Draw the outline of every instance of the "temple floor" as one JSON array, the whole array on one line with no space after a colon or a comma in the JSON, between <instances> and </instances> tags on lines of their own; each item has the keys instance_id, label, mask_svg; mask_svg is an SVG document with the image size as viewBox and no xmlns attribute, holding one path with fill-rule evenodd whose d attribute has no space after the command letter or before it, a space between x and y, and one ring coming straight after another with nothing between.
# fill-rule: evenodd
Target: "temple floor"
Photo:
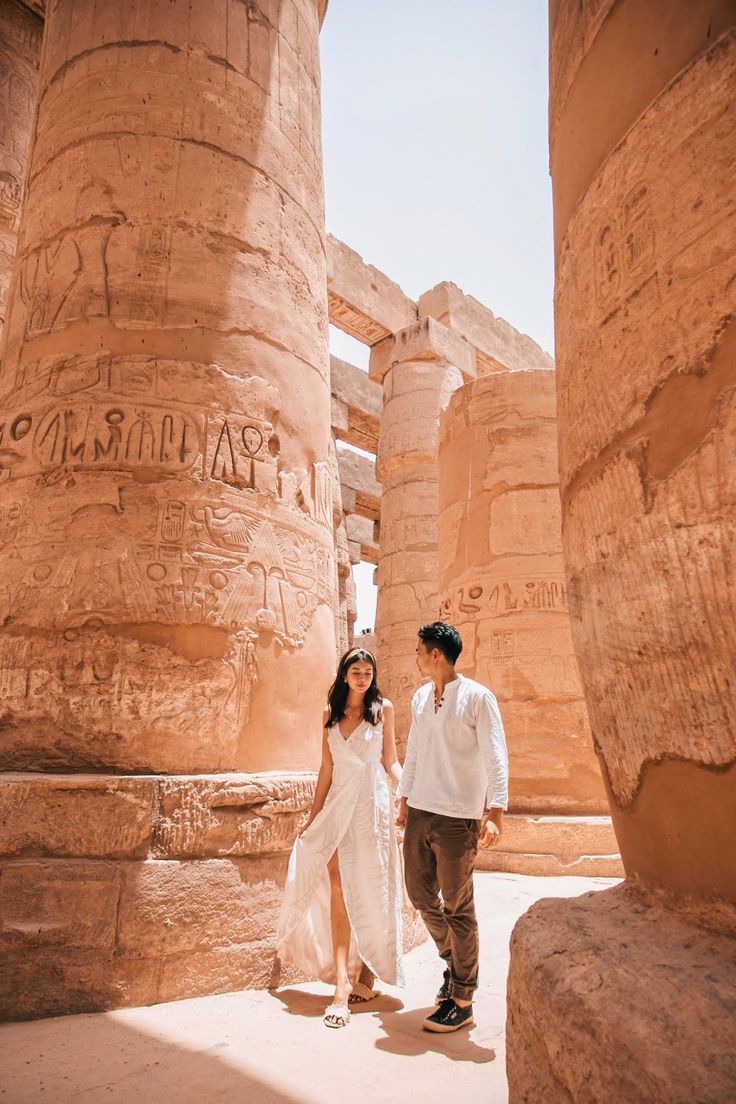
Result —
<instances>
[{"instance_id":1,"label":"temple floor","mask_svg":"<svg viewBox=\"0 0 736 1104\"><path fill-rule=\"evenodd\" d=\"M347 1029L329 1030L320 1021L330 989L316 982L274 991L243 991L147 1007L0 1025L0 1104L99 1104L191 1104L242 1101L248 1104L326 1104L365 1099L374 1104L389 1104L462 1099L465 1104L503 1104L507 1100L504 1036L508 940L516 919L541 897L569 897L616 884L616 879L569 877L536 877L498 873L477 873L476 896L481 932L481 979L475 1003L476 1027L448 1035L430 1034L420 1029L442 975L434 947L428 942L412 951L406 958L407 989L382 988L384 995L353 1017Z\"/></svg>"}]
</instances>

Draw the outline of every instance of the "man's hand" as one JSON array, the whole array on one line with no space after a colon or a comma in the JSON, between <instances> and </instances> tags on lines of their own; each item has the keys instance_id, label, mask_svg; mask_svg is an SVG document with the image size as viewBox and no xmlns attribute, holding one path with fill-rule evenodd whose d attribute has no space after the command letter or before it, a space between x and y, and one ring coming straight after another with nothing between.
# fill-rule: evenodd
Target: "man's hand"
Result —
<instances>
[{"instance_id":1,"label":"man's hand","mask_svg":"<svg viewBox=\"0 0 736 1104\"><path fill-rule=\"evenodd\" d=\"M400 800L399 808L395 822L398 827L404 828L406 824L408 809L407 799L403 796Z\"/></svg>"},{"instance_id":2,"label":"man's hand","mask_svg":"<svg viewBox=\"0 0 736 1104\"><path fill-rule=\"evenodd\" d=\"M493 808L491 809L486 809L482 818L478 846L484 849L496 847L501 837L503 830L503 810L499 808Z\"/></svg>"}]
</instances>

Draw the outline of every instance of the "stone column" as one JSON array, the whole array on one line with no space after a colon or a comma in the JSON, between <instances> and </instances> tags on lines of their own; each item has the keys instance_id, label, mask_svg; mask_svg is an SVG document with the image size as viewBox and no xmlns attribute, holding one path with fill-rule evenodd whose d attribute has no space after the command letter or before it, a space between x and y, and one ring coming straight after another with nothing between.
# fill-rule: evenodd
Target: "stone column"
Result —
<instances>
[{"instance_id":1,"label":"stone column","mask_svg":"<svg viewBox=\"0 0 736 1104\"><path fill-rule=\"evenodd\" d=\"M540 903L520 922L514 935L509 993L509 1072L512 1102L537 1100L720 1101L736 1095L733 1061L736 905L733 837L736 820L736 619L733 614L736 543L736 355L736 222L734 215L736 28L733 3L609 2L593 6L552 5L551 155L557 260L556 319L563 528L574 642L628 881L622 888L570 902Z\"/></svg>"},{"instance_id":2,"label":"stone column","mask_svg":"<svg viewBox=\"0 0 736 1104\"><path fill-rule=\"evenodd\" d=\"M491 866L531 873L620 873L610 822L602 782L593 746L571 638L562 555L554 371L516 371L481 377L456 390L441 420L439 455L439 556L441 616L458 627L465 642L458 669L492 688L499 701L510 746L510 812L502 847L480 856ZM517 835L524 846L517 851Z\"/></svg>"},{"instance_id":3,"label":"stone column","mask_svg":"<svg viewBox=\"0 0 736 1104\"><path fill-rule=\"evenodd\" d=\"M322 182L317 77L318 14L314 0L269 5L158 0L139 9L63 0L49 10L37 126L1 375L6 457L0 489L4 546L0 664L9 686L5 699L4 766L172 771L305 767L301 717L318 714L334 659L332 502L328 461L330 433ZM298 694L273 694L275 684L300 688Z\"/></svg>"},{"instance_id":4,"label":"stone column","mask_svg":"<svg viewBox=\"0 0 736 1104\"><path fill-rule=\"evenodd\" d=\"M35 108L43 25L40 19L21 3L14 0L0 0L0 344L5 320L7 296L16 249Z\"/></svg>"},{"instance_id":5,"label":"stone column","mask_svg":"<svg viewBox=\"0 0 736 1104\"><path fill-rule=\"evenodd\" d=\"M397 743L403 755L409 728L411 697L420 680L415 661L416 637L419 625L439 617L437 531L438 497L437 457L439 418L454 391L475 372L473 347L430 318L425 318L372 347L369 375L383 381L384 399L376 467L377 477L382 486L376 631L382 690L395 704Z\"/></svg>"},{"instance_id":6,"label":"stone column","mask_svg":"<svg viewBox=\"0 0 736 1104\"><path fill-rule=\"evenodd\" d=\"M34 774L3 776L2 959L11 964L0 1005L15 1016L135 1003L268 982L284 857L311 792L309 779L221 772L308 769L319 760L321 708L335 661L335 579L317 33L325 4L316 1L156 0L138 6L59 0L48 9L36 130L0 371L3 447L0 511L3 551L0 602L1 766Z\"/></svg>"}]
</instances>

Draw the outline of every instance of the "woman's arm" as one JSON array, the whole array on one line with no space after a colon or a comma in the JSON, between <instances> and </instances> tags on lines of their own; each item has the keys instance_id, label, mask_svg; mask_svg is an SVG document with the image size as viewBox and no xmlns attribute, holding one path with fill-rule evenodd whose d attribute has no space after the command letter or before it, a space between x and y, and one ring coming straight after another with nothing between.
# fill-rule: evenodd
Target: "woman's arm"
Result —
<instances>
[{"instance_id":1,"label":"woman's arm","mask_svg":"<svg viewBox=\"0 0 736 1104\"><path fill-rule=\"evenodd\" d=\"M401 778L401 767L397 755L395 739L395 716L393 704L388 700L384 698L383 707L383 738L382 763L386 772L393 783L394 787L397 787Z\"/></svg>"},{"instance_id":2,"label":"woman's arm","mask_svg":"<svg viewBox=\"0 0 736 1104\"><path fill-rule=\"evenodd\" d=\"M331 785L333 769L333 762L331 753L329 748L327 722L329 712L326 707L323 713L323 726L322 757L314 797L308 819L301 831L300 835L310 826L323 807Z\"/></svg>"}]
</instances>

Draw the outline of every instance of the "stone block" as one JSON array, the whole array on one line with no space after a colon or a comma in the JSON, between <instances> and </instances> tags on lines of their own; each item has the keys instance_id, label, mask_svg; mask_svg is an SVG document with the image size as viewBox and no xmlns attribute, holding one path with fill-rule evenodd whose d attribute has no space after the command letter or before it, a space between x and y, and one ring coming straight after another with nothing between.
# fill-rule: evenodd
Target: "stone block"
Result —
<instances>
[{"instance_id":1,"label":"stone block","mask_svg":"<svg viewBox=\"0 0 736 1104\"><path fill-rule=\"evenodd\" d=\"M161 779L158 783L158 802L152 849L152 857L174 859L253 855L288 851L311 805L316 775L307 772L300 774L263 773L255 777L247 775L176 777Z\"/></svg>"},{"instance_id":2,"label":"stone block","mask_svg":"<svg viewBox=\"0 0 736 1104\"><path fill-rule=\"evenodd\" d=\"M343 508L346 513L356 512L377 521L380 515L381 487L376 478L375 460L338 445L337 455L342 495Z\"/></svg>"},{"instance_id":3,"label":"stone block","mask_svg":"<svg viewBox=\"0 0 736 1104\"><path fill-rule=\"evenodd\" d=\"M13 955L33 947L92 948L105 953L113 949L116 936L116 921L120 888L119 868L115 863L67 859L52 860L20 860L4 862L0 868L0 944L6 955L12 951Z\"/></svg>"},{"instance_id":4,"label":"stone block","mask_svg":"<svg viewBox=\"0 0 736 1104\"><path fill-rule=\"evenodd\" d=\"M630 1104L669 1104L690 1101L700 1104L721 1104L736 1098L736 1015L733 998L736 987L736 944L733 937L684 922L678 915L641 898L625 885L571 899L538 901L516 924L511 939L511 960L507 994L508 1014L506 1036L510 1104L538 1104L541 1100L564 1104L599 1104L602 1100Z\"/></svg>"},{"instance_id":5,"label":"stone block","mask_svg":"<svg viewBox=\"0 0 736 1104\"><path fill-rule=\"evenodd\" d=\"M506 371L548 371L554 369L554 359L526 334L521 333L502 318L495 316L491 310L450 282L442 282L422 295L418 302L419 316L431 316L475 346L478 375Z\"/></svg>"},{"instance_id":6,"label":"stone block","mask_svg":"<svg viewBox=\"0 0 736 1104\"><path fill-rule=\"evenodd\" d=\"M330 359L330 381L332 397L346 406L355 408L363 412L366 417L372 419L377 423L381 416L383 403L383 398L380 385L371 379L366 371L331 354Z\"/></svg>"},{"instance_id":7,"label":"stone block","mask_svg":"<svg viewBox=\"0 0 736 1104\"><path fill-rule=\"evenodd\" d=\"M286 856L273 857L176 861L152 861L126 866L121 891L117 940L117 951L128 956L139 954L144 947L148 956L168 956L197 951L223 950L235 945L258 942L273 934L286 870Z\"/></svg>"},{"instance_id":8,"label":"stone block","mask_svg":"<svg viewBox=\"0 0 736 1104\"><path fill-rule=\"evenodd\" d=\"M0 856L62 856L86 858L144 858L148 853L151 842L156 783L152 778L123 778L114 776L10 774L0 774Z\"/></svg>"},{"instance_id":9,"label":"stone block","mask_svg":"<svg viewBox=\"0 0 736 1104\"><path fill-rule=\"evenodd\" d=\"M476 374L475 349L465 339L430 317L423 317L406 328L387 336L372 348L369 366L370 378L379 381L383 380L390 368L398 364L413 361L433 360L456 367L466 380L474 378Z\"/></svg>"},{"instance_id":10,"label":"stone block","mask_svg":"<svg viewBox=\"0 0 736 1104\"><path fill-rule=\"evenodd\" d=\"M405 295L401 288L373 266L368 264L353 250L331 235L327 235L327 261L328 307L330 322L359 341L372 345L383 337L412 323L417 317L416 304Z\"/></svg>"},{"instance_id":11,"label":"stone block","mask_svg":"<svg viewBox=\"0 0 736 1104\"><path fill-rule=\"evenodd\" d=\"M533 816L512 813L504 816L504 832L500 842L494 849L480 849L475 868L487 871L500 871L539 876L582 876L623 877L623 868L610 816Z\"/></svg>"}]
</instances>

